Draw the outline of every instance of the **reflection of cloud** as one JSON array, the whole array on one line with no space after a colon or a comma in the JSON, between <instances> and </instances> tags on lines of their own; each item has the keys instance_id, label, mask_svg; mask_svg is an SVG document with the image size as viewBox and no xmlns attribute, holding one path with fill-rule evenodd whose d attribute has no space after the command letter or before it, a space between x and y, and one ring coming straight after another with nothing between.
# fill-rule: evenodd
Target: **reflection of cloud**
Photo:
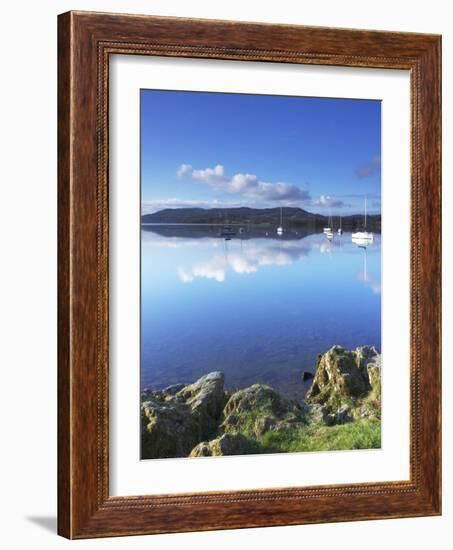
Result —
<instances>
[{"instance_id":1,"label":"reflection of cloud","mask_svg":"<svg viewBox=\"0 0 453 550\"><path fill-rule=\"evenodd\" d=\"M203 243L209 241L215 246L217 246L217 240L208 237L201 239L188 239L184 237L169 236L161 237L150 231L142 231L142 245L152 246L158 248L169 248L174 249L178 248L199 247Z\"/></svg>"},{"instance_id":2,"label":"reflection of cloud","mask_svg":"<svg viewBox=\"0 0 453 550\"><path fill-rule=\"evenodd\" d=\"M150 244L154 247L158 248L162 248L175 249L185 247L194 247L200 245L196 241L190 242L179 242L176 238L174 239L162 240L144 241L144 244Z\"/></svg>"},{"instance_id":3,"label":"reflection of cloud","mask_svg":"<svg viewBox=\"0 0 453 550\"><path fill-rule=\"evenodd\" d=\"M365 163L354 172L358 178L366 178L372 176L380 171L381 163L381 158L378 154L369 161Z\"/></svg>"},{"instance_id":4,"label":"reflection of cloud","mask_svg":"<svg viewBox=\"0 0 453 550\"><path fill-rule=\"evenodd\" d=\"M328 241L327 241L319 244L319 251L324 254L327 253L331 253L332 249L332 243Z\"/></svg>"},{"instance_id":5,"label":"reflection of cloud","mask_svg":"<svg viewBox=\"0 0 453 550\"><path fill-rule=\"evenodd\" d=\"M299 242L292 242L288 241L280 244L273 243L264 247L258 246L252 248L248 248L240 252L229 252L224 256L216 255L207 261L198 263L189 268L178 267L178 275L181 281L186 283L191 282L196 278L206 278L221 282L225 281L228 270L238 274L247 274L256 273L261 267L268 266L284 266L300 260L309 254L310 247Z\"/></svg>"},{"instance_id":6,"label":"reflection of cloud","mask_svg":"<svg viewBox=\"0 0 453 550\"><path fill-rule=\"evenodd\" d=\"M373 276L366 272L358 272L357 277L358 275L358 279L371 289L374 294L380 294L381 292L381 286L380 281L376 281Z\"/></svg>"},{"instance_id":7,"label":"reflection of cloud","mask_svg":"<svg viewBox=\"0 0 453 550\"><path fill-rule=\"evenodd\" d=\"M226 273L226 264L224 259L220 257L215 257L212 261L197 265L188 271L180 267L177 268L178 275L182 282L186 283L190 283L196 278L204 278L213 279L219 282L224 282Z\"/></svg>"},{"instance_id":8,"label":"reflection of cloud","mask_svg":"<svg viewBox=\"0 0 453 550\"><path fill-rule=\"evenodd\" d=\"M310 195L308 191L292 183L281 182L271 183L260 180L256 175L247 173L238 173L230 177L226 176L223 165L217 165L213 168L195 169L189 164L182 164L177 171L177 177L188 177L196 181L206 184L215 190L234 195L250 198L268 201L291 201L295 200L305 202L310 201Z\"/></svg>"},{"instance_id":9,"label":"reflection of cloud","mask_svg":"<svg viewBox=\"0 0 453 550\"><path fill-rule=\"evenodd\" d=\"M367 264L367 247L358 247L363 249L363 271L358 272L357 275L358 279L364 283L364 285L370 288L374 294L381 294L381 285L380 281L376 280L372 274L368 273Z\"/></svg>"},{"instance_id":10,"label":"reflection of cloud","mask_svg":"<svg viewBox=\"0 0 453 550\"><path fill-rule=\"evenodd\" d=\"M182 280L180 281L187 283L187 282L191 282L193 279L193 277L187 273L184 269L180 268L177 269L177 270L179 278Z\"/></svg>"}]
</instances>

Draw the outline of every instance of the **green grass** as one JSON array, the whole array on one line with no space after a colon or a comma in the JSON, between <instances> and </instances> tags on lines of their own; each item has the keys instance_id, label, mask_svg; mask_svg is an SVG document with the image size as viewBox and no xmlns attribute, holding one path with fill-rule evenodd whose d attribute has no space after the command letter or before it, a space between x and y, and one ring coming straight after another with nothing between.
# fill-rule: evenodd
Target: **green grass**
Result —
<instances>
[{"instance_id":1,"label":"green grass","mask_svg":"<svg viewBox=\"0 0 453 550\"><path fill-rule=\"evenodd\" d=\"M255 423L258 418L270 414L268 403L251 411L239 413L237 424L228 427L227 431L232 434L239 433L246 437L250 443L250 450L245 451L245 455L251 452L260 453L299 452L317 452L324 451L381 448L381 421L377 418L361 418L359 408L364 406L369 410L375 410L380 413L380 395L376 392L371 392L366 398L355 403L348 400L342 400L341 404L356 405L351 407L351 412L355 421L339 425L327 426L322 422L306 417L283 429L277 430L271 429L259 437L255 432Z\"/></svg>"},{"instance_id":2,"label":"green grass","mask_svg":"<svg viewBox=\"0 0 453 550\"><path fill-rule=\"evenodd\" d=\"M299 426L279 432L269 431L258 440L265 452L294 452L323 451L380 448L381 444L381 424L379 420L373 419L363 419L349 423L330 427L317 423L313 423L306 426Z\"/></svg>"}]
</instances>

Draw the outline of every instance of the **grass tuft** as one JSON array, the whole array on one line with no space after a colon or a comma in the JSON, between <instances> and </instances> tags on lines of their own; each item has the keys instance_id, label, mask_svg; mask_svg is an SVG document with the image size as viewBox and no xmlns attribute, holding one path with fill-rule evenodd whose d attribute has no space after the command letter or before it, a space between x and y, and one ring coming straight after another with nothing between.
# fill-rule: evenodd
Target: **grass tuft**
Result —
<instances>
[{"instance_id":1,"label":"grass tuft","mask_svg":"<svg viewBox=\"0 0 453 550\"><path fill-rule=\"evenodd\" d=\"M381 448L381 424L379 420L373 419L362 419L347 424L331 426L326 426L320 423L313 423L306 426L298 426L277 432L271 431L264 434L259 440L264 452L298 452L360 449Z\"/></svg>"}]
</instances>

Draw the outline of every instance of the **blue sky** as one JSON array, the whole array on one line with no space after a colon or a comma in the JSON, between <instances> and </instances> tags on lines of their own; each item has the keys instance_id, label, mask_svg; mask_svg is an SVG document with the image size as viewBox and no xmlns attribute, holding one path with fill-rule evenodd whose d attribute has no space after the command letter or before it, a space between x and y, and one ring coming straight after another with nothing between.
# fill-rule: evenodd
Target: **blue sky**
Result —
<instances>
[{"instance_id":1,"label":"blue sky","mask_svg":"<svg viewBox=\"0 0 453 550\"><path fill-rule=\"evenodd\" d=\"M244 206L258 207L297 206L313 212L344 214L363 211L364 198L367 194L369 212L380 212L381 102L372 100L337 99L147 90L141 90L141 136L142 212L151 212L168 207L200 206L205 208Z\"/></svg>"}]
</instances>

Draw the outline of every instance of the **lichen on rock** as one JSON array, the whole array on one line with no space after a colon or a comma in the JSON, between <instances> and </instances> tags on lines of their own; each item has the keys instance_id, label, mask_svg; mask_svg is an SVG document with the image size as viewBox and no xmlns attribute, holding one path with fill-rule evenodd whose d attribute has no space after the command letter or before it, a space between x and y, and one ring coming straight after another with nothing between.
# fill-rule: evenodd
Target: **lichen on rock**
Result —
<instances>
[{"instance_id":1,"label":"lichen on rock","mask_svg":"<svg viewBox=\"0 0 453 550\"><path fill-rule=\"evenodd\" d=\"M199 427L192 416L188 407L156 398L150 398L142 404L142 445L141 454L142 458L182 457L187 455L199 439Z\"/></svg>"},{"instance_id":2,"label":"lichen on rock","mask_svg":"<svg viewBox=\"0 0 453 550\"><path fill-rule=\"evenodd\" d=\"M174 385L162 390L155 391L145 390L142 395L142 458L182 457L187 456L196 444L200 441L211 436L217 428L227 397L224 387L224 375L220 372L213 372L198 379L194 384L178 386Z\"/></svg>"},{"instance_id":3,"label":"lichen on rock","mask_svg":"<svg viewBox=\"0 0 453 550\"><path fill-rule=\"evenodd\" d=\"M305 399L311 409L311 414L314 421L322 422L329 426L350 422L357 418L380 418L380 380L381 356L375 347L365 346L359 347L354 350L347 350L340 346L334 346L324 354L319 355L313 382L306 395Z\"/></svg>"},{"instance_id":4,"label":"lichen on rock","mask_svg":"<svg viewBox=\"0 0 453 550\"><path fill-rule=\"evenodd\" d=\"M235 455L248 454L253 446L253 443L248 440L243 434L224 434L210 441L204 441L198 444L191 452L189 456L192 457L220 456Z\"/></svg>"},{"instance_id":5,"label":"lichen on rock","mask_svg":"<svg viewBox=\"0 0 453 550\"><path fill-rule=\"evenodd\" d=\"M223 420L220 428L227 433L236 433L240 432L252 435L260 436L270 430L275 430L294 422L303 422L305 417L304 408L292 401L282 396L272 388L263 384L255 384L249 387L239 390L232 394L225 406L223 413Z\"/></svg>"},{"instance_id":6,"label":"lichen on rock","mask_svg":"<svg viewBox=\"0 0 453 550\"><path fill-rule=\"evenodd\" d=\"M374 347L366 346L360 347L355 350L347 350L340 346L334 346L329 350L318 357L315 375L311 386L306 395L305 400L309 403L326 404L334 400L337 402L342 399L363 397L371 390L371 385L368 365L372 365L374 369L379 369L380 362L376 358L381 356ZM378 377L377 370L372 377Z\"/></svg>"}]
</instances>

